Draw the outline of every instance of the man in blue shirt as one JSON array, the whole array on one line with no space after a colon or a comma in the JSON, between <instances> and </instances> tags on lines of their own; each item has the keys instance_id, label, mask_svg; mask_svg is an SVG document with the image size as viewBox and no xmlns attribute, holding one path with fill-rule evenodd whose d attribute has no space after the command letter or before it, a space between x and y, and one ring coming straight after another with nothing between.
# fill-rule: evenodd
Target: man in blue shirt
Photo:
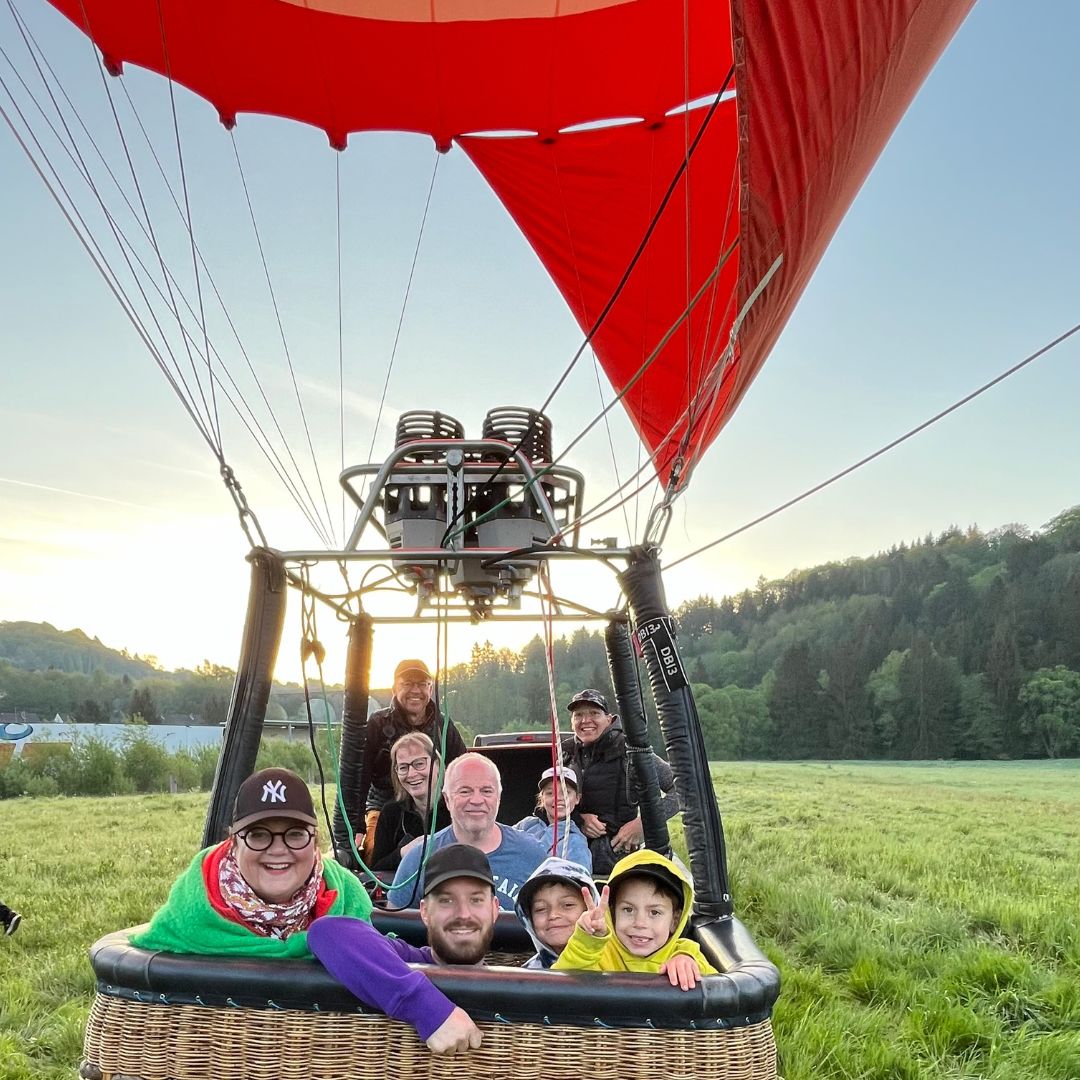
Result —
<instances>
[{"instance_id":1,"label":"man in blue shirt","mask_svg":"<svg viewBox=\"0 0 1080 1080\"><path fill-rule=\"evenodd\" d=\"M447 765L444 782L444 796L451 816L451 825L435 834L428 845L428 854L450 844L459 843L471 845L486 854L492 870L496 895L502 910L513 911L518 892L524 882L549 853L545 846L531 836L496 822L502 791L501 779L498 769L490 759L475 753L467 753ZM424 849L424 838L419 838L403 850L403 858L388 894L389 905L393 908L415 907L420 897L420 862Z\"/></svg>"}]
</instances>

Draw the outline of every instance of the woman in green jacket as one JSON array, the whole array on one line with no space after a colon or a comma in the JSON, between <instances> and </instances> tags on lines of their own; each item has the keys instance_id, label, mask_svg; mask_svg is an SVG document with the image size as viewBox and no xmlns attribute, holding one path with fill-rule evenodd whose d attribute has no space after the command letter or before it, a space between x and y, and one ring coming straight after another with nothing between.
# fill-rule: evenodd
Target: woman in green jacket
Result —
<instances>
[{"instance_id":1,"label":"woman in green jacket","mask_svg":"<svg viewBox=\"0 0 1080 1080\"><path fill-rule=\"evenodd\" d=\"M306 930L315 919L328 914L370 919L371 901L355 877L335 862L324 859L318 845L317 822L309 789L299 776L287 769L271 768L254 773L239 787L228 840L199 852L174 885L164 906L156 912L147 928L131 937L131 943L141 948L178 953L309 958Z\"/></svg>"}]
</instances>

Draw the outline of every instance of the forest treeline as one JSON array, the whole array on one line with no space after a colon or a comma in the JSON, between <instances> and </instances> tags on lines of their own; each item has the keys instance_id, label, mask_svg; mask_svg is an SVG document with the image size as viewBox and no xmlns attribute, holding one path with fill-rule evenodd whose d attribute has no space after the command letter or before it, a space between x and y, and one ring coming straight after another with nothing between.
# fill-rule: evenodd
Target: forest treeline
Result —
<instances>
[{"instance_id":1,"label":"forest treeline","mask_svg":"<svg viewBox=\"0 0 1080 1080\"><path fill-rule=\"evenodd\" d=\"M1016 524L990 531L954 528L873 556L802 570L718 601L704 594L676 610L679 649L694 690L708 752L711 758L885 758L898 759L1054 757L1080 753L1080 507L1073 507L1036 533ZM520 653L481 645L468 662L449 671L449 710L472 731L545 728L548 697L543 645L538 637ZM580 631L556 644L554 665L560 708L574 690L586 686L610 688L601 634Z\"/></svg>"},{"instance_id":2,"label":"forest treeline","mask_svg":"<svg viewBox=\"0 0 1080 1080\"><path fill-rule=\"evenodd\" d=\"M876 555L794 572L731 597L700 596L675 610L679 649L694 690L708 753L713 759L888 758L894 759L1058 757L1080 753L1080 506L1064 511L1037 533L1015 524L990 531L951 529ZM188 713L209 724L224 721L233 672L208 662L192 672L156 673L145 679L70 668L34 672L0 659L0 713L17 708L89 721L135 715L151 722L168 713ZM466 736L508 730L546 730L549 724L549 695L544 646L538 635L521 652L482 644L442 679L441 702ZM601 632L582 629L554 644L555 699L565 726L565 701L583 686L611 690Z\"/></svg>"}]
</instances>

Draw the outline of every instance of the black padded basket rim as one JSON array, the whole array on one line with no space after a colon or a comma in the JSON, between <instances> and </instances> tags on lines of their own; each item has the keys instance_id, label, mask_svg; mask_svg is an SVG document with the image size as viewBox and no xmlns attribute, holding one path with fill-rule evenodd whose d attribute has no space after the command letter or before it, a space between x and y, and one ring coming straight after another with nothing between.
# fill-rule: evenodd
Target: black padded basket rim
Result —
<instances>
[{"instance_id":1,"label":"black padded basket rim","mask_svg":"<svg viewBox=\"0 0 1080 1080\"><path fill-rule=\"evenodd\" d=\"M692 991L680 991L661 977L619 973L537 971L506 967L433 967L426 970L434 985L477 1019L583 1027L652 1028L687 1030L714 1030L752 1025L768 1018L780 988L777 969L765 959L745 962L734 971L707 977ZM171 954L136 948L129 943L127 930L110 934L95 943L90 954L99 994L150 1004L273 1009L341 1013L372 1012L326 972L317 961Z\"/></svg>"}]
</instances>

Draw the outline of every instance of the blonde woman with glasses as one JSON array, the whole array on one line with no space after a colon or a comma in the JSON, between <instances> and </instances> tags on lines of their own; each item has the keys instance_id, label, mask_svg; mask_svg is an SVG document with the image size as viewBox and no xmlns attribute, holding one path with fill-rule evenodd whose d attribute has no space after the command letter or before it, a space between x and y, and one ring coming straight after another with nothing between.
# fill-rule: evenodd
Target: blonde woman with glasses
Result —
<instances>
[{"instance_id":1,"label":"blonde woman with glasses","mask_svg":"<svg viewBox=\"0 0 1080 1080\"><path fill-rule=\"evenodd\" d=\"M451 822L443 799L436 799L441 761L429 736L422 732L410 732L399 737L390 748L390 774L395 800L383 807L377 823L370 867L376 871L395 871L400 863L404 849L414 841L432 831L432 808L435 807L434 830L442 829Z\"/></svg>"}]
</instances>

